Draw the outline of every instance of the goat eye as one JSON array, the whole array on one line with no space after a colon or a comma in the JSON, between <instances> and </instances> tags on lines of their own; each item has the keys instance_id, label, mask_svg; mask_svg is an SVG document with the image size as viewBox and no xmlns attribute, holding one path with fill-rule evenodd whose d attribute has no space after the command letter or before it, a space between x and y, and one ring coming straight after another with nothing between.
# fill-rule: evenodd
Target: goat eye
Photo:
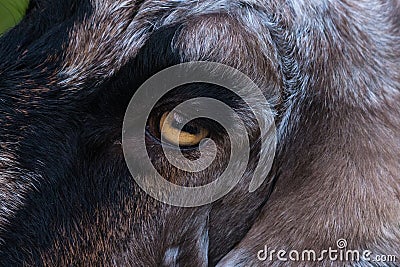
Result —
<instances>
[{"instance_id":1,"label":"goat eye","mask_svg":"<svg viewBox=\"0 0 400 267\"><path fill-rule=\"evenodd\" d=\"M186 124L183 123L183 117L176 113L172 113L166 112L159 118L159 135L164 138L170 143L177 146L185 147L196 146L204 139L209 135L209 130L196 124L190 122Z\"/></svg>"}]
</instances>

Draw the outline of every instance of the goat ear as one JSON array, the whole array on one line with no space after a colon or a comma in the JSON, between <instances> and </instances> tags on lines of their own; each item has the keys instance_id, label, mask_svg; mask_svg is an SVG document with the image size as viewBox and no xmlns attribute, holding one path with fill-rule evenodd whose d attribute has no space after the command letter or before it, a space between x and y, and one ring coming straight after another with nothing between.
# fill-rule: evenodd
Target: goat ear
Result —
<instances>
[{"instance_id":1,"label":"goat ear","mask_svg":"<svg viewBox=\"0 0 400 267\"><path fill-rule=\"evenodd\" d=\"M29 0L0 0L0 35L1 35L8 30L16 25L22 20L29 5Z\"/></svg>"}]
</instances>

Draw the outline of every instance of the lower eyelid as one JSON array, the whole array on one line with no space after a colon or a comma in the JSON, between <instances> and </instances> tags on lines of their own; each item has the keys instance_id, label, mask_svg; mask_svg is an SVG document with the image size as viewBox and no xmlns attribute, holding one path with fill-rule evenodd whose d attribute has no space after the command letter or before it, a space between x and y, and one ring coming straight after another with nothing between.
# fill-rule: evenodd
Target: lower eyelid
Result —
<instances>
[{"instance_id":1,"label":"lower eyelid","mask_svg":"<svg viewBox=\"0 0 400 267\"><path fill-rule=\"evenodd\" d=\"M180 149L182 152L186 152L188 153L198 149L198 145L188 146L177 146L166 142L162 142L159 138L153 135L150 131L146 129L145 136L146 134L146 142L148 141L152 142L157 145L167 146L170 148L176 149Z\"/></svg>"}]
</instances>

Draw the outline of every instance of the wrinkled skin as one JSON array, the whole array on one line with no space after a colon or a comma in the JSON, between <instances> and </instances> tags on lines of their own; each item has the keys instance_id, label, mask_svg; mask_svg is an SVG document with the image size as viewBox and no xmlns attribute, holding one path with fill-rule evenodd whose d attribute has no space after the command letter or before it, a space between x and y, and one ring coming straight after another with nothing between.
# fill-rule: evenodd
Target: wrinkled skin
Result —
<instances>
[{"instance_id":1,"label":"wrinkled skin","mask_svg":"<svg viewBox=\"0 0 400 267\"><path fill-rule=\"evenodd\" d=\"M400 86L400 9L398 1L281 1L117 1L105 0L32 1L23 21L0 38L0 266L30 265L65 266L95 265L110 266L216 266L283 266L277 259L262 262L257 259L257 252L267 246L273 249L326 249L335 245L338 239L346 237L352 249L368 249L377 254L397 255L400 250ZM241 70L257 83L275 110L279 144L272 171L265 173L266 181L255 193L249 193L248 187L259 153L260 130L247 106L222 88L201 84L184 86L175 91L156 107L156 114L193 96L207 96L222 100L238 112L245 124L252 147L247 171L237 186L227 195L211 204L193 208L173 207L151 198L135 182L126 165L121 145L122 125L128 102L142 83L154 73L172 65L197 60L219 62ZM165 178L177 184L193 186L209 183L220 174L229 158L227 137L215 125L214 140L219 148L215 161L207 170L189 175L171 167L163 156L158 139L147 139L148 153L155 166ZM286 266L375 266L365 261L344 263L325 260L321 262L285 262ZM196 157L198 151L194 148L184 152L188 158ZM396 266L393 262L382 266Z\"/></svg>"}]
</instances>

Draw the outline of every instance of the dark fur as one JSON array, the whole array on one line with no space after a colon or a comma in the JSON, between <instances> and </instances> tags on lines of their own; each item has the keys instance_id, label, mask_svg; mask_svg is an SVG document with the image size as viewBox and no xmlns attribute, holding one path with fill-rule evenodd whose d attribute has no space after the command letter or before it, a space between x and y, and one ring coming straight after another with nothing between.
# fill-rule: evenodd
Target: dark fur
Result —
<instances>
[{"instance_id":1,"label":"dark fur","mask_svg":"<svg viewBox=\"0 0 400 267\"><path fill-rule=\"evenodd\" d=\"M26 19L0 39L0 240L0 265L45 265L214 266L223 258L219 265L259 265L282 266L281 262L259 262L255 255L266 245L274 249L327 249L340 238L347 238L352 249L367 249L379 254L400 255L400 66L400 7L398 1L322 1L304 0L273 3L266 1L64 1L32 0ZM251 194L247 190L258 152L259 128L247 106L223 89L205 85L192 85L177 89L159 105L159 110L194 96L209 96L223 100L237 111L245 122L251 142L255 144L246 175L232 192L219 201L206 206L190 209L171 207L152 199L136 185L125 164L121 147L122 120L129 100L142 82L161 69L178 63L194 60L216 61L238 68L253 79L276 108L279 133L278 153L268 180L259 190ZM215 163L206 171L190 176L170 167L162 156L158 141L148 140L150 156L158 169L178 184L197 185L209 182L220 173L228 157L226 149L230 143L216 133L215 139L220 149ZM342 266L343 263L320 262L316 266ZM195 150L186 152L188 157L196 155ZM371 266L364 261L357 266ZM253 224L263 204L261 213Z\"/></svg>"}]
</instances>

